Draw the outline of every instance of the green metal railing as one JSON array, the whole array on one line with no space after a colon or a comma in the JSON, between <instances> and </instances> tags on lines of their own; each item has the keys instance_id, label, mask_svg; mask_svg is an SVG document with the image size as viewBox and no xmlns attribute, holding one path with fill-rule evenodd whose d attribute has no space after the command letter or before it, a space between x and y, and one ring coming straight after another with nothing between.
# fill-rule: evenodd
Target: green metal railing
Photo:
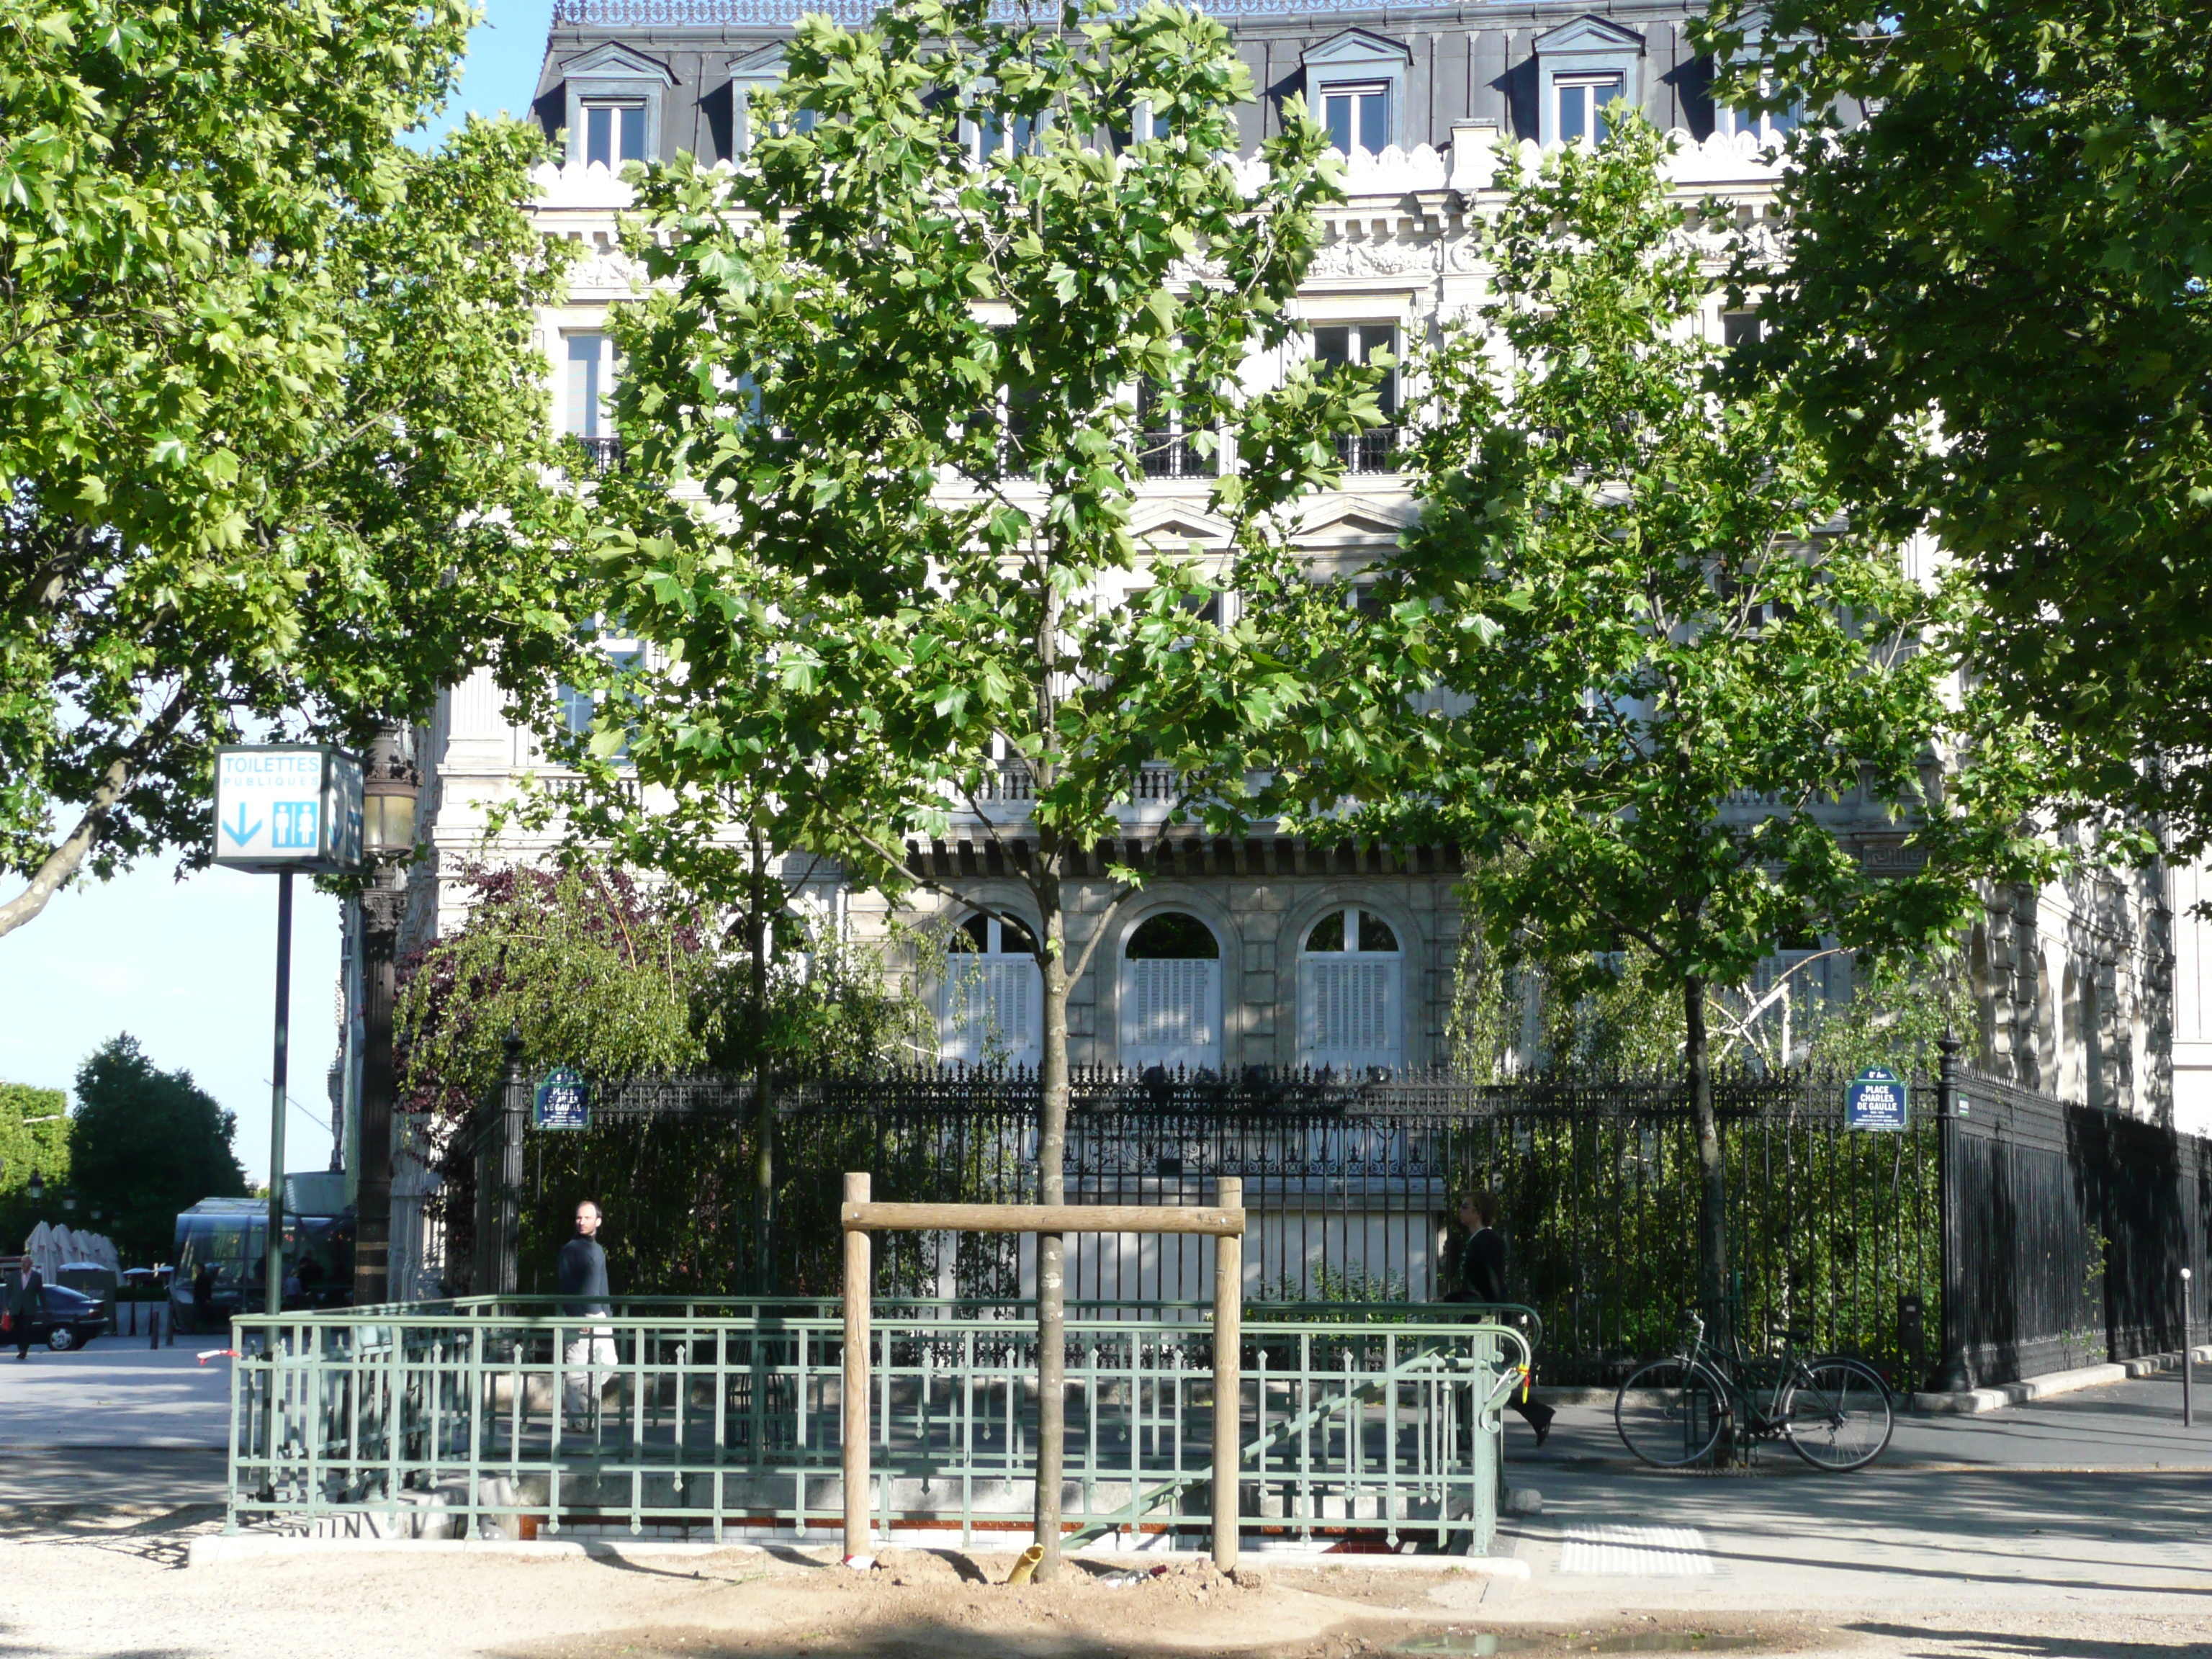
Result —
<instances>
[{"instance_id":1,"label":"green metal railing","mask_svg":"<svg viewBox=\"0 0 2212 1659\"><path fill-rule=\"evenodd\" d=\"M817 1299L622 1298L611 1316L576 1317L550 1298L506 1297L234 1321L228 1522L324 1523L434 1510L468 1531L677 1526L720 1540L730 1527L774 1527L834 1537L840 1520L842 1331L836 1303ZM1483 1553L1493 1535L1499 1476L1497 1407L1529 1358L1527 1340L1513 1327L1442 1319L1433 1304L1249 1306L1238 1410L1243 1527L1299 1536L1360 1530ZM916 1527L1013 1534L1029 1524L1036 1403L1035 1331L1024 1303L877 1302L871 1339L871 1509L884 1537ZM1208 1311L1201 1304L1069 1304L1065 1517L1085 1538L1118 1530L1203 1529L1212 1516L1212 1386Z\"/></svg>"}]
</instances>

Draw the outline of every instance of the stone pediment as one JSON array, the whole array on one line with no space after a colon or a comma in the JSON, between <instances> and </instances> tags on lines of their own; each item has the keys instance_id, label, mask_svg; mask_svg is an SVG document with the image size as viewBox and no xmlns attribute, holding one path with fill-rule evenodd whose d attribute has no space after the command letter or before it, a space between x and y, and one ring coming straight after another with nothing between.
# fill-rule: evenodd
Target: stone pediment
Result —
<instances>
[{"instance_id":1,"label":"stone pediment","mask_svg":"<svg viewBox=\"0 0 2212 1659\"><path fill-rule=\"evenodd\" d=\"M665 86L673 86L675 78L665 64L619 43L607 42L561 64L562 75L568 80L653 80Z\"/></svg>"},{"instance_id":2,"label":"stone pediment","mask_svg":"<svg viewBox=\"0 0 2212 1659\"><path fill-rule=\"evenodd\" d=\"M1221 518L1181 503L1141 503L1131 513L1131 533L1139 544L1157 552L1182 553L1185 544L1194 541L1207 548L1226 543L1231 532L1229 524Z\"/></svg>"},{"instance_id":3,"label":"stone pediment","mask_svg":"<svg viewBox=\"0 0 2212 1659\"><path fill-rule=\"evenodd\" d=\"M1616 52L1626 49L1641 53L1645 48L1644 36L1638 31L1592 15L1583 15L1539 36L1533 45L1539 54L1552 55L1591 51Z\"/></svg>"},{"instance_id":4,"label":"stone pediment","mask_svg":"<svg viewBox=\"0 0 2212 1659\"><path fill-rule=\"evenodd\" d=\"M1344 63L1367 64L1379 58L1395 57L1409 64L1413 57L1409 47L1403 43L1357 27L1344 29L1306 52L1301 59L1304 67L1314 68Z\"/></svg>"},{"instance_id":5,"label":"stone pediment","mask_svg":"<svg viewBox=\"0 0 2212 1659\"><path fill-rule=\"evenodd\" d=\"M1418 508L1410 501L1386 503L1357 496L1343 496L1314 504L1306 514L1295 539L1301 548L1313 550L1395 544L1398 537L1418 519Z\"/></svg>"}]
</instances>

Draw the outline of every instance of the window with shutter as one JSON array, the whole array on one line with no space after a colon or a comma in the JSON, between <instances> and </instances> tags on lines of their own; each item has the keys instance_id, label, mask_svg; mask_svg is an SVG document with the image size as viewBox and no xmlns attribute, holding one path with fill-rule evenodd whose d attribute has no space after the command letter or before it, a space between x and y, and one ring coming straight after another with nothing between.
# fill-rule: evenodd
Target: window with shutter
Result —
<instances>
[{"instance_id":1,"label":"window with shutter","mask_svg":"<svg viewBox=\"0 0 2212 1659\"><path fill-rule=\"evenodd\" d=\"M1340 1071L1397 1067L1402 1064L1401 1029L1402 958L1393 931L1374 913L1350 908L1328 912L1308 930L1300 957L1300 1060L1303 1064Z\"/></svg>"},{"instance_id":2,"label":"window with shutter","mask_svg":"<svg viewBox=\"0 0 2212 1659\"><path fill-rule=\"evenodd\" d=\"M969 918L947 942L940 1050L945 1060L975 1064L1036 1065L1041 1058L1041 982L1030 933L1022 927L978 915Z\"/></svg>"},{"instance_id":3,"label":"window with shutter","mask_svg":"<svg viewBox=\"0 0 2212 1659\"><path fill-rule=\"evenodd\" d=\"M1125 948L1119 988L1121 1060L1138 1070L1154 1067L1221 1070L1219 1032L1219 945L1210 929L1194 916L1172 912L1152 916L1133 931Z\"/></svg>"}]
</instances>

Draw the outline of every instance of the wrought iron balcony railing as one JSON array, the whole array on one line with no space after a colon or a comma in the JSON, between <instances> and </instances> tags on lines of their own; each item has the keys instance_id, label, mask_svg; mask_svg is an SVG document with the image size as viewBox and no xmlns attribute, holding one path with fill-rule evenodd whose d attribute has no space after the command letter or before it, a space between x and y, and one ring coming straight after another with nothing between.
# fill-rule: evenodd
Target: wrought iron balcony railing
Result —
<instances>
[{"instance_id":1,"label":"wrought iron balcony railing","mask_svg":"<svg viewBox=\"0 0 2212 1659\"><path fill-rule=\"evenodd\" d=\"M1401 428L1382 425L1354 435L1340 435L1336 441L1339 454L1352 474L1376 474L1397 471Z\"/></svg>"},{"instance_id":2,"label":"wrought iron balcony railing","mask_svg":"<svg viewBox=\"0 0 2212 1659\"><path fill-rule=\"evenodd\" d=\"M619 469L623 459L623 445L621 438L608 436L583 436L572 434L568 441L582 452L592 471L596 475L603 476Z\"/></svg>"}]
</instances>

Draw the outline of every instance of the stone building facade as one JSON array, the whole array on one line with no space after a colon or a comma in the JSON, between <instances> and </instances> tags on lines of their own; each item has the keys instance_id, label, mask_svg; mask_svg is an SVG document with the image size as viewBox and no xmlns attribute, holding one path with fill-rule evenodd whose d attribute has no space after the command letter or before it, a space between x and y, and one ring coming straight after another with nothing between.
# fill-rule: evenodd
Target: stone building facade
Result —
<instances>
[{"instance_id":1,"label":"stone building facade","mask_svg":"<svg viewBox=\"0 0 2212 1659\"><path fill-rule=\"evenodd\" d=\"M1278 124L1282 100L1302 93L1347 153L1348 200L1327 210L1328 238L1300 296L1315 352L1344 358L1418 345L1483 292L1478 221L1502 198L1498 174L1538 147L1592 136L1620 100L1678 137L1671 182L1685 200L1721 195L1752 222L1772 211L1775 124L1714 106L1710 67L1686 42L1687 8L1658 0L1359 9L1231 0L1212 9L1231 26L1261 95L1239 113L1248 154ZM1141 895L1121 905L1070 1009L1075 1061L1232 1069L1250 1066L1417 1066L1442 1061L1460 938L1450 859L1435 851L1323 851L1283 838L1156 840L1171 791L1148 780L1127 810L1129 842L1158 869ZM555 421L590 452L611 453L601 404L619 369L604 329L607 311L636 292L616 233L631 194L617 175L629 159L742 156L752 92L775 78L788 17L781 0L558 0L533 113L566 148L538 176L536 215L546 233L584 246L569 295L539 322ZM1982 1049L1990 1065L2022 1080L2154 1115L2174 1111L2174 916L2166 872L2154 870L2029 894L1996 893L1969 945ZM456 924L465 902L454 872L471 860L531 860L550 842L514 832L488 844L486 811L544 763L530 735L509 725L488 676L455 686L418 738L425 781L420 823L429 854L413 876L405 943L417 945ZM948 1057L1034 1057L1036 975L999 927L952 903L940 922L957 945L947 982L922 988L941 1009ZM1308 506L1302 544L1317 568L1354 573L1390 546L1414 512L1386 434L1360 447L1341 489ZM1209 481L1169 468L1150 483L1133 530L1167 546L1222 544L1226 528L1206 512ZM993 873L985 827L971 816L914 857L969 901L1021 908L1025 891ZM1878 863L1896 832L1844 803L1837 827ZM817 913L864 933L881 921L862 898L824 889ZM1079 950L1109 902L1103 881L1077 889L1069 929ZM1001 834L1019 834L1024 792L1011 775L1004 800L985 805ZM1285 370L1279 358L1250 365L1255 385ZM2212 1042L2205 1042L2204 1091L2212 1107ZM2185 980L2196 995L2193 933Z\"/></svg>"}]
</instances>

